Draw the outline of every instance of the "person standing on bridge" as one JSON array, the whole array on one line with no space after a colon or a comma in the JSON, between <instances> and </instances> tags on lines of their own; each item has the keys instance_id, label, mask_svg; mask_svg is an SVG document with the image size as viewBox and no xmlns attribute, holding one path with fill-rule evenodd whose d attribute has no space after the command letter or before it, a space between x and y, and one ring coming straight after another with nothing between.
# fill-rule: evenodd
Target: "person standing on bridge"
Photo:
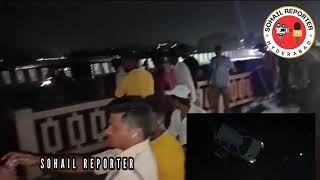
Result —
<instances>
[{"instance_id":1,"label":"person standing on bridge","mask_svg":"<svg viewBox=\"0 0 320 180\"><path fill-rule=\"evenodd\" d=\"M123 67L127 74L128 75L124 76L120 83L119 87L116 88L115 95L116 97L131 96L135 96L146 97L154 94L155 90L154 89L154 80L152 74L147 70L141 67L139 67L139 60L136 56L132 54L131 56L130 54L123 57Z\"/></svg>"},{"instance_id":2,"label":"person standing on bridge","mask_svg":"<svg viewBox=\"0 0 320 180\"><path fill-rule=\"evenodd\" d=\"M186 150L187 144L187 114L192 113L205 113L207 112L200 107L191 102L191 92L187 86L185 85L176 85L175 88L169 91L166 91L166 95L170 96L170 101L175 110L172 112L171 117L170 124L168 129L179 141L182 146L183 146L184 150Z\"/></svg>"},{"instance_id":3,"label":"person standing on bridge","mask_svg":"<svg viewBox=\"0 0 320 180\"><path fill-rule=\"evenodd\" d=\"M139 180L143 179L148 180L158 180L158 172L157 163L153 151L152 151L149 138L152 132L152 122L153 114L152 109L149 104L142 100L137 99L133 100L129 98L115 98L106 108L108 116L108 126L104 129L103 134L106 138L106 147L113 148L91 156L95 158L111 158L132 157L134 160L134 169L121 168L105 169L101 165L97 168L93 169L88 168L84 169L83 157L80 155L76 157L76 169L67 169L69 168L55 170L51 169L44 170L47 174L58 173L69 174L106 175L106 180ZM25 153L20 153L12 152L3 156L1 159L11 164L29 166L38 166L40 169L40 155ZM65 157L75 157L72 155L55 154L44 156L48 158L54 157L58 158ZM0 178L5 177L11 178L9 180L13 180L15 177L7 173L0 170Z\"/></svg>"},{"instance_id":4,"label":"person standing on bridge","mask_svg":"<svg viewBox=\"0 0 320 180\"><path fill-rule=\"evenodd\" d=\"M230 84L230 70L236 71L234 64L231 62L230 58L227 57L222 55L222 47L220 46L216 46L215 48L215 52L216 56L212 58L210 63L211 73L208 83L209 85L209 90L208 94L210 106L213 107L214 112L218 114L219 100L220 94L224 95L223 96L224 106L225 113L230 111L229 103L230 99L230 92L229 88Z\"/></svg>"},{"instance_id":5,"label":"person standing on bridge","mask_svg":"<svg viewBox=\"0 0 320 180\"><path fill-rule=\"evenodd\" d=\"M159 180L185 180L185 155L183 149L181 145L177 140L166 128L164 122L167 110L164 105L158 102L162 102L158 98L154 96L155 97L148 97L147 102L151 105L154 116L152 123L153 123L153 129L152 134L150 139L151 141L151 147L155 155L157 162L158 166Z\"/></svg>"},{"instance_id":6,"label":"person standing on bridge","mask_svg":"<svg viewBox=\"0 0 320 180\"><path fill-rule=\"evenodd\" d=\"M155 84L155 96L157 96L162 103L163 104L166 106L169 106L168 99L165 95L165 91L173 89L176 83L175 73L173 68L171 69L165 65L165 63L166 57L159 55L155 55L152 59L153 63L155 67L153 72L152 73L154 78Z\"/></svg>"},{"instance_id":7,"label":"person standing on bridge","mask_svg":"<svg viewBox=\"0 0 320 180\"><path fill-rule=\"evenodd\" d=\"M197 98L196 95L196 91L194 83L191 72L187 65L183 62L179 62L179 57L176 52L172 49L171 49L168 54L168 58L170 63L174 66L176 75L176 84L185 85L188 87L191 92L191 102L195 102Z\"/></svg>"},{"instance_id":8,"label":"person standing on bridge","mask_svg":"<svg viewBox=\"0 0 320 180\"><path fill-rule=\"evenodd\" d=\"M181 56L183 58L183 62L187 65L191 73L195 87L196 89L197 87L197 80L199 75L199 71L200 67L199 68L199 63L194 57L190 56L189 51L189 47L188 49L187 45L181 44L183 45L179 45L176 49L178 56Z\"/></svg>"}]
</instances>

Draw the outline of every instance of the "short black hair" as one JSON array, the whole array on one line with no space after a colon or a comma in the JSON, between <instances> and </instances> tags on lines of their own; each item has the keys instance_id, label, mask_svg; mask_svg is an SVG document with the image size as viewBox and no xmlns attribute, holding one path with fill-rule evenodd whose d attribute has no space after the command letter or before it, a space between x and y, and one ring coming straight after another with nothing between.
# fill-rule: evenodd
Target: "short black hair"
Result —
<instances>
[{"instance_id":1,"label":"short black hair","mask_svg":"<svg viewBox=\"0 0 320 180\"><path fill-rule=\"evenodd\" d=\"M153 112L157 114L158 115L166 115L167 111L168 111L164 104L161 101L159 97L154 96L150 96L146 98L147 103L151 106Z\"/></svg>"},{"instance_id":2,"label":"short black hair","mask_svg":"<svg viewBox=\"0 0 320 180\"><path fill-rule=\"evenodd\" d=\"M152 109L151 107L143 98L139 97L120 97L122 98L117 98L110 103L110 104L106 106L106 110L108 114L115 113L125 113L122 118L123 122L127 123L130 127L137 128L141 128L143 131L143 133L146 140L151 135L152 129Z\"/></svg>"},{"instance_id":3,"label":"short black hair","mask_svg":"<svg viewBox=\"0 0 320 180\"><path fill-rule=\"evenodd\" d=\"M221 51L222 50L222 46L219 45L215 47L214 49L215 53L217 51Z\"/></svg>"},{"instance_id":4,"label":"short black hair","mask_svg":"<svg viewBox=\"0 0 320 180\"><path fill-rule=\"evenodd\" d=\"M165 56L170 57L178 57L178 55L176 51L177 50L171 49L165 53Z\"/></svg>"}]
</instances>

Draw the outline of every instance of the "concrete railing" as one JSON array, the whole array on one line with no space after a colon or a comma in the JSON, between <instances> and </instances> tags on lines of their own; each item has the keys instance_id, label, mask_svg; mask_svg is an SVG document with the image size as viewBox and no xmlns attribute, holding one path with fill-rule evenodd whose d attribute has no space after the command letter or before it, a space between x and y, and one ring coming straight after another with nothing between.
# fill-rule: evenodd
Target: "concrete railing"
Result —
<instances>
[{"instance_id":1,"label":"concrete railing","mask_svg":"<svg viewBox=\"0 0 320 180\"><path fill-rule=\"evenodd\" d=\"M247 72L248 73L244 73L233 75L231 76L230 81L230 92L231 96L230 101L230 106L232 107L246 103L251 101L255 98L253 96L253 92L251 80L251 73ZM206 110L210 110L213 108L209 106L208 97L208 85L207 81L202 81L198 82L198 98L200 106L204 108ZM223 104L222 98L220 95L219 102L219 107L218 112L223 112L224 109Z\"/></svg>"},{"instance_id":2,"label":"concrete railing","mask_svg":"<svg viewBox=\"0 0 320 180\"><path fill-rule=\"evenodd\" d=\"M104 100L90 102L54 109L38 112L34 112L30 109L21 110L15 112L15 121L17 133L19 149L22 151L26 151L36 153L55 153L61 151L68 150L68 152L81 153L89 153L106 147L100 134L106 125L105 111L101 108L108 104L112 99L106 99ZM33 178L42 174L37 167L35 168L26 168L26 174L28 178Z\"/></svg>"},{"instance_id":3,"label":"concrete railing","mask_svg":"<svg viewBox=\"0 0 320 180\"><path fill-rule=\"evenodd\" d=\"M22 151L26 151L36 153L54 153L62 151L66 151L76 153L88 153L100 150L105 148L103 137L99 135L100 133L106 125L106 119L103 107L109 103L113 98L90 102L48 110L37 112L35 112L31 109L20 110L15 112L15 121L17 133L19 149ZM233 75L231 78L231 106L236 106L253 100L250 77L250 73L242 73L244 74ZM207 83L203 81L197 83L198 85L199 104L205 109L209 110L207 95ZM42 175L38 168L26 168L26 174L28 178L33 178ZM219 107L219 112L223 111L223 107Z\"/></svg>"}]
</instances>

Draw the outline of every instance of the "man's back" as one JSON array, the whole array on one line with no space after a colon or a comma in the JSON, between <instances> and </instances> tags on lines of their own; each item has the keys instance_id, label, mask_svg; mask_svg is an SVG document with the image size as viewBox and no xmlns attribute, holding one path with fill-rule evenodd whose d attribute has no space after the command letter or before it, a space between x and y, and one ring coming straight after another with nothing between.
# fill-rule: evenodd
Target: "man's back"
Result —
<instances>
[{"instance_id":1,"label":"man's back","mask_svg":"<svg viewBox=\"0 0 320 180\"><path fill-rule=\"evenodd\" d=\"M149 96L154 94L154 80L152 74L148 71L142 68L138 68L140 69L135 69L129 72L122 80L119 87L117 89L115 93L116 98L117 97L128 96L140 96L144 97Z\"/></svg>"},{"instance_id":2,"label":"man's back","mask_svg":"<svg viewBox=\"0 0 320 180\"><path fill-rule=\"evenodd\" d=\"M183 62L178 62L175 66L176 79L177 83L178 84L182 84L188 86L188 87L191 91L191 95L193 103L196 99L196 95L195 88L191 73L187 65Z\"/></svg>"},{"instance_id":3,"label":"man's back","mask_svg":"<svg viewBox=\"0 0 320 180\"><path fill-rule=\"evenodd\" d=\"M229 71L232 69L234 69L234 65L233 64L229 58L224 56L218 56L220 57L215 57L211 59L210 66L211 70L212 68L212 73L209 80L209 84L220 88L224 88L228 86L229 86L229 80L230 76Z\"/></svg>"},{"instance_id":4,"label":"man's back","mask_svg":"<svg viewBox=\"0 0 320 180\"><path fill-rule=\"evenodd\" d=\"M151 142L151 146L156 158L158 167L159 179L160 180L184 180L185 178L185 171L184 167L185 161L184 151L183 151L182 147L173 135L172 135L167 131L165 131L162 135L153 141Z\"/></svg>"}]
</instances>

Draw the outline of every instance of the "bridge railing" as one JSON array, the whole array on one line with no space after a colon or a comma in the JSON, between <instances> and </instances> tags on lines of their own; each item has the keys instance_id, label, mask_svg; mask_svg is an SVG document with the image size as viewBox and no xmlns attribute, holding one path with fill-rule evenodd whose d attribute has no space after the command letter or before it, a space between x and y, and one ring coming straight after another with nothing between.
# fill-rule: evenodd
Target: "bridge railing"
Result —
<instances>
[{"instance_id":1,"label":"bridge railing","mask_svg":"<svg viewBox=\"0 0 320 180\"><path fill-rule=\"evenodd\" d=\"M230 101L230 106L232 107L240 105L251 101L254 99L252 86L250 72L245 72L247 73L235 74L237 75L232 75L230 79L230 92L231 96ZM209 111L213 108L209 106L208 95L208 85L207 81L202 81L198 82L198 95L199 105L205 109ZM218 112L223 112L224 109L222 97L220 95L219 102Z\"/></svg>"},{"instance_id":2,"label":"bridge railing","mask_svg":"<svg viewBox=\"0 0 320 180\"><path fill-rule=\"evenodd\" d=\"M100 137L100 132L106 127L105 112L102 108L109 103L112 99L106 99L97 101L84 103L65 107L37 112L33 112L32 109L28 109L20 110L15 112L15 121L17 133L19 149L22 151L26 151L36 153L55 153L60 151L64 151L80 153L88 153L105 148L102 135ZM26 168L26 174L28 178L40 177L41 173L37 167L35 168Z\"/></svg>"},{"instance_id":3,"label":"bridge railing","mask_svg":"<svg viewBox=\"0 0 320 180\"><path fill-rule=\"evenodd\" d=\"M77 153L88 153L97 151L105 148L103 138L100 134L106 125L106 115L103 109L112 99L112 98L89 102L53 109L36 112L30 109L19 110L15 112L15 121L18 140L19 150L37 153L54 153L62 151L65 151ZM243 73L241 74L233 75L231 78L231 106L239 105L253 100L253 95L251 87L250 73ZM199 104L208 111L210 108L208 103L207 92L208 85L204 80L198 83ZM26 173L27 177L32 178L40 176L41 173L37 167L35 168L27 168ZM219 106L219 112L223 112L223 106Z\"/></svg>"}]
</instances>

